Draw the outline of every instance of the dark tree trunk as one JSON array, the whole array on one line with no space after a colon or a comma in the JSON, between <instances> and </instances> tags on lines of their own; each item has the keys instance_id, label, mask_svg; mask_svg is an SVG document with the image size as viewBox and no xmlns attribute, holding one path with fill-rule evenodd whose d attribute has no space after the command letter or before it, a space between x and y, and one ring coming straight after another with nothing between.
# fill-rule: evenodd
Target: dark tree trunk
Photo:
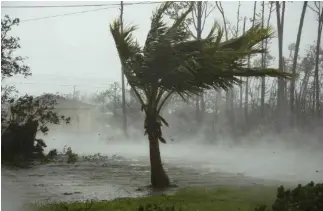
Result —
<instances>
[{"instance_id":1,"label":"dark tree trunk","mask_svg":"<svg viewBox=\"0 0 323 211\"><path fill-rule=\"evenodd\" d=\"M296 74L296 70L298 55L301 38L302 31L305 15L306 10L308 1L305 1L303 5L302 14L301 14L299 26L297 36L296 43L293 60L292 69L292 73L294 77ZM295 106L295 78L292 78L290 86L290 101L291 119L291 125L294 126L295 122L295 117L296 113L294 108Z\"/></svg>"},{"instance_id":2,"label":"dark tree trunk","mask_svg":"<svg viewBox=\"0 0 323 211\"><path fill-rule=\"evenodd\" d=\"M248 113L249 113L248 109L249 105L249 78L246 78L245 95L245 112L244 110L245 116L245 123L246 121L245 127L246 125L246 128L249 123ZM255 1L254 4L253 13L252 26L254 26L255 25L256 15L257 1ZM250 55L248 55L248 64L247 62L248 68L252 67L250 65Z\"/></svg>"},{"instance_id":3,"label":"dark tree trunk","mask_svg":"<svg viewBox=\"0 0 323 211\"><path fill-rule=\"evenodd\" d=\"M282 2L282 12L280 12L280 2L276 0L276 11L277 19L278 37L279 57L279 69L282 73L284 70L283 47L283 36L284 22L285 6L285 2ZM284 96L284 80L278 77L277 103L277 121L276 128L279 133L284 125L284 121L282 117L284 116L284 105L285 101Z\"/></svg>"},{"instance_id":4,"label":"dark tree trunk","mask_svg":"<svg viewBox=\"0 0 323 211\"><path fill-rule=\"evenodd\" d=\"M163 167L161 159L159 146L159 142L158 138L153 135L149 137L150 160L151 170L151 183L152 187L157 188L162 188L169 187L170 185L170 181Z\"/></svg>"},{"instance_id":5,"label":"dark tree trunk","mask_svg":"<svg viewBox=\"0 0 323 211\"><path fill-rule=\"evenodd\" d=\"M320 107L320 88L319 69L319 63L320 49L320 45L322 33L323 21L323 7L321 13L318 10L318 16L319 14L318 21L318 30L316 48L315 67L315 89L315 95L316 113L316 117L320 117L321 116Z\"/></svg>"},{"instance_id":6,"label":"dark tree trunk","mask_svg":"<svg viewBox=\"0 0 323 211\"><path fill-rule=\"evenodd\" d=\"M203 92L201 95L197 95L196 102L196 118L197 122L201 122L202 118L201 114L204 112L204 99ZM196 27L197 35L197 39L199 40L201 39L202 31L202 1L198 2L197 3L197 29ZM201 103L201 107L200 105Z\"/></svg>"},{"instance_id":7,"label":"dark tree trunk","mask_svg":"<svg viewBox=\"0 0 323 211\"><path fill-rule=\"evenodd\" d=\"M165 188L170 186L170 181L163 167L161 159L159 144L159 138L161 135L161 126L156 117L151 117L146 119L147 121L147 127L146 127L148 135L149 143L150 160L151 170L151 184L153 188Z\"/></svg>"}]
</instances>

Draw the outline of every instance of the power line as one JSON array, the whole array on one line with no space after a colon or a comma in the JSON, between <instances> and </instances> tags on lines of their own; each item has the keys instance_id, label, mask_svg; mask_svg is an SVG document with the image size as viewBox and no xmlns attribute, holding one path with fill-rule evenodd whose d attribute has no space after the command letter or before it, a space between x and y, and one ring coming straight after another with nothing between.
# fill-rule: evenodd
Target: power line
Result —
<instances>
[{"instance_id":1,"label":"power line","mask_svg":"<svg viewBox=\"0 0 323 211\"><path fill-rule=\"evenodd\" d=\"M57 80L62 79L71 79L76 80L74 79L83 80L93 80L99 81L97 80L106 81L108 80L104 78L87 77L70 76L54 74L41 74L33 73L32 75L27 78L38 78L55 79ZM115 82L112 80L108 79L109 82Z\"/></svg>"},{"instance_id":2,"label":"power line","mask_svg":"<svg viewBox=\"0 0 323 211\"><path fill-rule=\"evenodd\" d=\"M30 6L25 5L21 6L2 6L2 8L13 9L26 9L43 8L71 8L88 7L98 7L114 5L116 4L95 4L93 5L38 5Z\"/></svg>"},{"instance_id":3,"label":"power line","mask_svg":"<svg viewBox=\"0 0 323 211\"><path fill-rule=\"evenodd\" d=\"M23 9L40 8L71 8L88 7L97 7L114 6L120 6L120 4L115 3L113 4L100 4L82 5L32 5L34 6L29 5L11 6L2 6L2 8L19 9ZM125 6L129 5L133 5L158 4L163 3L161 2L155 2L151 1L149 2L140 2L128 3L124 3Z\"/></svg>"},{"instance_id":4,"label":"power line","mask_svg":"<svg viewBox=\"0 0 323 211\"><path fill-rule=\"evenodd\" d=\"M34 21L52 18L67 16L73 15L86 13L91 12L93 12L115 8L119 7L119 4L99 4L97 5L68 5L46 6L11 6L13 7L18 8L22 7L23 8L42 8L47 7L45 8L52 7L71 7L98 6L105 6L107 7L102 8L87 10L80 11L76 12L67 13L55 15L33 18L22 20L19 22L25 22ZM124 5L137 5L152 4L163 3L161 2L139 2L137 3L127 3ZM108 7L106 6L108 5L111 7ZM10 7L10 6L7 6L7 8Z\"/></svg>"},{"instance_id":5,"label":"power line","mask_svg":"<svg viewBox=\"0 0 323 211\"><path fill-rule=\"evenodd\" d=\"M102 8L90 10L85 10L76 12L60 14L56 15L40 17L36 18L32 18L23 20L20 20L20 23L25 22L41 20L46 19L58 17L68 16L72 15L81 14L85 13L98 11L105 10L113 8L117 8L115 7L104 7L106 8Z\"/></svg>"},{"instance_id":6,"label":"power line","mask_svg":"<svg viewBox=\"0 0 323 211\"><path fill-rule=\"evenodd\" d=\"M109 88L110 85L114 83L109 83L111 84L99 84L95 85L87 84L51 84L52 86L69 87L75 87L73 86L80 87L85 87L102 88ZM9 82L7 83L3 83L6 85L37 85L51 85L47 83L28 82Z\"/></svg>"},{"instance_id":7,"label":"power line","mask_svg":"<svg viewBox=\"0 0 323 211\"><path fill-rule=\"evenodd\" d=\"M52 18L66 16L72 15L85 13L97 11L104 10L112 8L117 8L115 7L106 7L104 8L94 9L90 10L86 10L70 13L59 14L57 15L47 16L35 18L27 19L19 21L21 22L26 22L40 20Z\"/></svg>"}]
</instances>

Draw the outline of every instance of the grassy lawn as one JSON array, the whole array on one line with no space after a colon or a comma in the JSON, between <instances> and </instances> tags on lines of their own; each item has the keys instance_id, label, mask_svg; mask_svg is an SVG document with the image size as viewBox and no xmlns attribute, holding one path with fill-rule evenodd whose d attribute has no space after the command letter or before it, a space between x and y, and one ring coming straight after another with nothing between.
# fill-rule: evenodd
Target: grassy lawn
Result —
<instances>
[{"instance_id":1,"label":"grassy lawn","mask_svg":"<svg viewBox=\"0 0 323 211\"><path fill-rule=\"evenodd\" d=\"M199 188L193 189L184 189L180 190L171 196L154 196L129 199L125 199L103 202L94 202L91 207L90 211L133 211L138 210L139 205L156 204L167 207L174 205L176 210L191 211L195 210L204 211L253 211L256 206L262 204L270 206L274 201L277 187L255 186L250 187L221 187L214 189L203 189ZM58 211L69 210L67 211L85 210L85 203L72 203L67 205L68 209L63 207L59 204L51 204L44 206L36 206L36 211Z\"/></svg>"}]
</instances>

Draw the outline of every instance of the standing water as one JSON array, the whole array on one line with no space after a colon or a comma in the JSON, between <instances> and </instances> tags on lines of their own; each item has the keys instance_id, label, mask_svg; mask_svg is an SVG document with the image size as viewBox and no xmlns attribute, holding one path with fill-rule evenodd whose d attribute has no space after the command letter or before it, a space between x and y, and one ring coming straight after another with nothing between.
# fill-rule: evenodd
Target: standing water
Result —
<instances>
[{"instance_id":1,"label":"standing water","mask_svg":"<svg viewBox=\"0 0 323 211\"><path fill-rule=\"evenodd\" d=\"M60 151L64 145L71 146L72 150L80 156L92 155L97 153L106 156L91 160L81 158L75 164L68 164L64 161L38 166L28 169L10 169L2 168L2 199L7 199L3 205L10 204L13 199L19 198L19 202L36 202L85 200L89 199L106 200L123 197L134 197L142 195L153 194L149 189L144 188L150 181L148 146L147 142L120 142L108 143L100 141L98 136L53 135L46 137L49 149L56 148ZM261 145L250 147L232 147L216 145L205 145L189 143L171 143L161 146L161 152L165 168L171 179L179 188L186 187L213 187L221 185L268 185L286 183L307 183L312 180L316 182L323 181L323 166L319 164L323 157L323 153L319 150L304 149L300 150Z\"/></svg>"}]
</instances>

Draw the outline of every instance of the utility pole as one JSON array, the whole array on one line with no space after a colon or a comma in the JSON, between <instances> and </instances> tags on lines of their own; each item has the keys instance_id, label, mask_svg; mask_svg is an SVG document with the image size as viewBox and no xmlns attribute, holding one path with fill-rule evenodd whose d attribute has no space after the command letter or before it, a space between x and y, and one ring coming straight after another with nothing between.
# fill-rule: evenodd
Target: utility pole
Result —
<instances>
[{"instance_id":1,"label":"utility pole","mask_svg":"<svg viewBox=\"0 0 323 211\"><path fill-rule=\"evenodd\" d=\"M117 84L115 81L114 86L114 98L113 96L114 102L114 114L116 117L117 111Z\"/></svg>"},{"instance_id":2,"label":"utility pole","mask_svg":"<svg viewBox=\"0 0 323 211\"><path fill-rule=\"evenodd\" d=\"M123 120L123 129L126 136L127 136L127 115L126 106L125 89L125 85L124 70L124 66L125 65L121 64L122 68L121 74L122 92L122 102ZM121 5L120 12L120 18L121 30L121 34L123 34L123 12L124 8L123 1L121 1L120 7Z\"/></svg>"},{"instance_id":3,"label":"utility pole","mask_svg":"<svg viewBox=\"0 0 323 211\"><path fill-rule=\"evenodd\" d=\"M75 100L76 88L75 84L73 87L73 100Z\"/></svg>"},{"instance_id":4,"label":"utility pole","mask_svg":"<svg viewBox=\"0 0 323 211\"><path fill-rule=\"evenodd\" d=\"M198 1L200 2L197 2L197 25L196 29L197 33L197 40L199 40L201 39L202 29L202 1ZM204 112L203 95L204 93L200 94L202 95L196 95L196 118L197 122L200 122L201 120L201 113ZM200 101L202 102L201 104L202 110L200 107Z\"/></svg>"}]
</instances>

